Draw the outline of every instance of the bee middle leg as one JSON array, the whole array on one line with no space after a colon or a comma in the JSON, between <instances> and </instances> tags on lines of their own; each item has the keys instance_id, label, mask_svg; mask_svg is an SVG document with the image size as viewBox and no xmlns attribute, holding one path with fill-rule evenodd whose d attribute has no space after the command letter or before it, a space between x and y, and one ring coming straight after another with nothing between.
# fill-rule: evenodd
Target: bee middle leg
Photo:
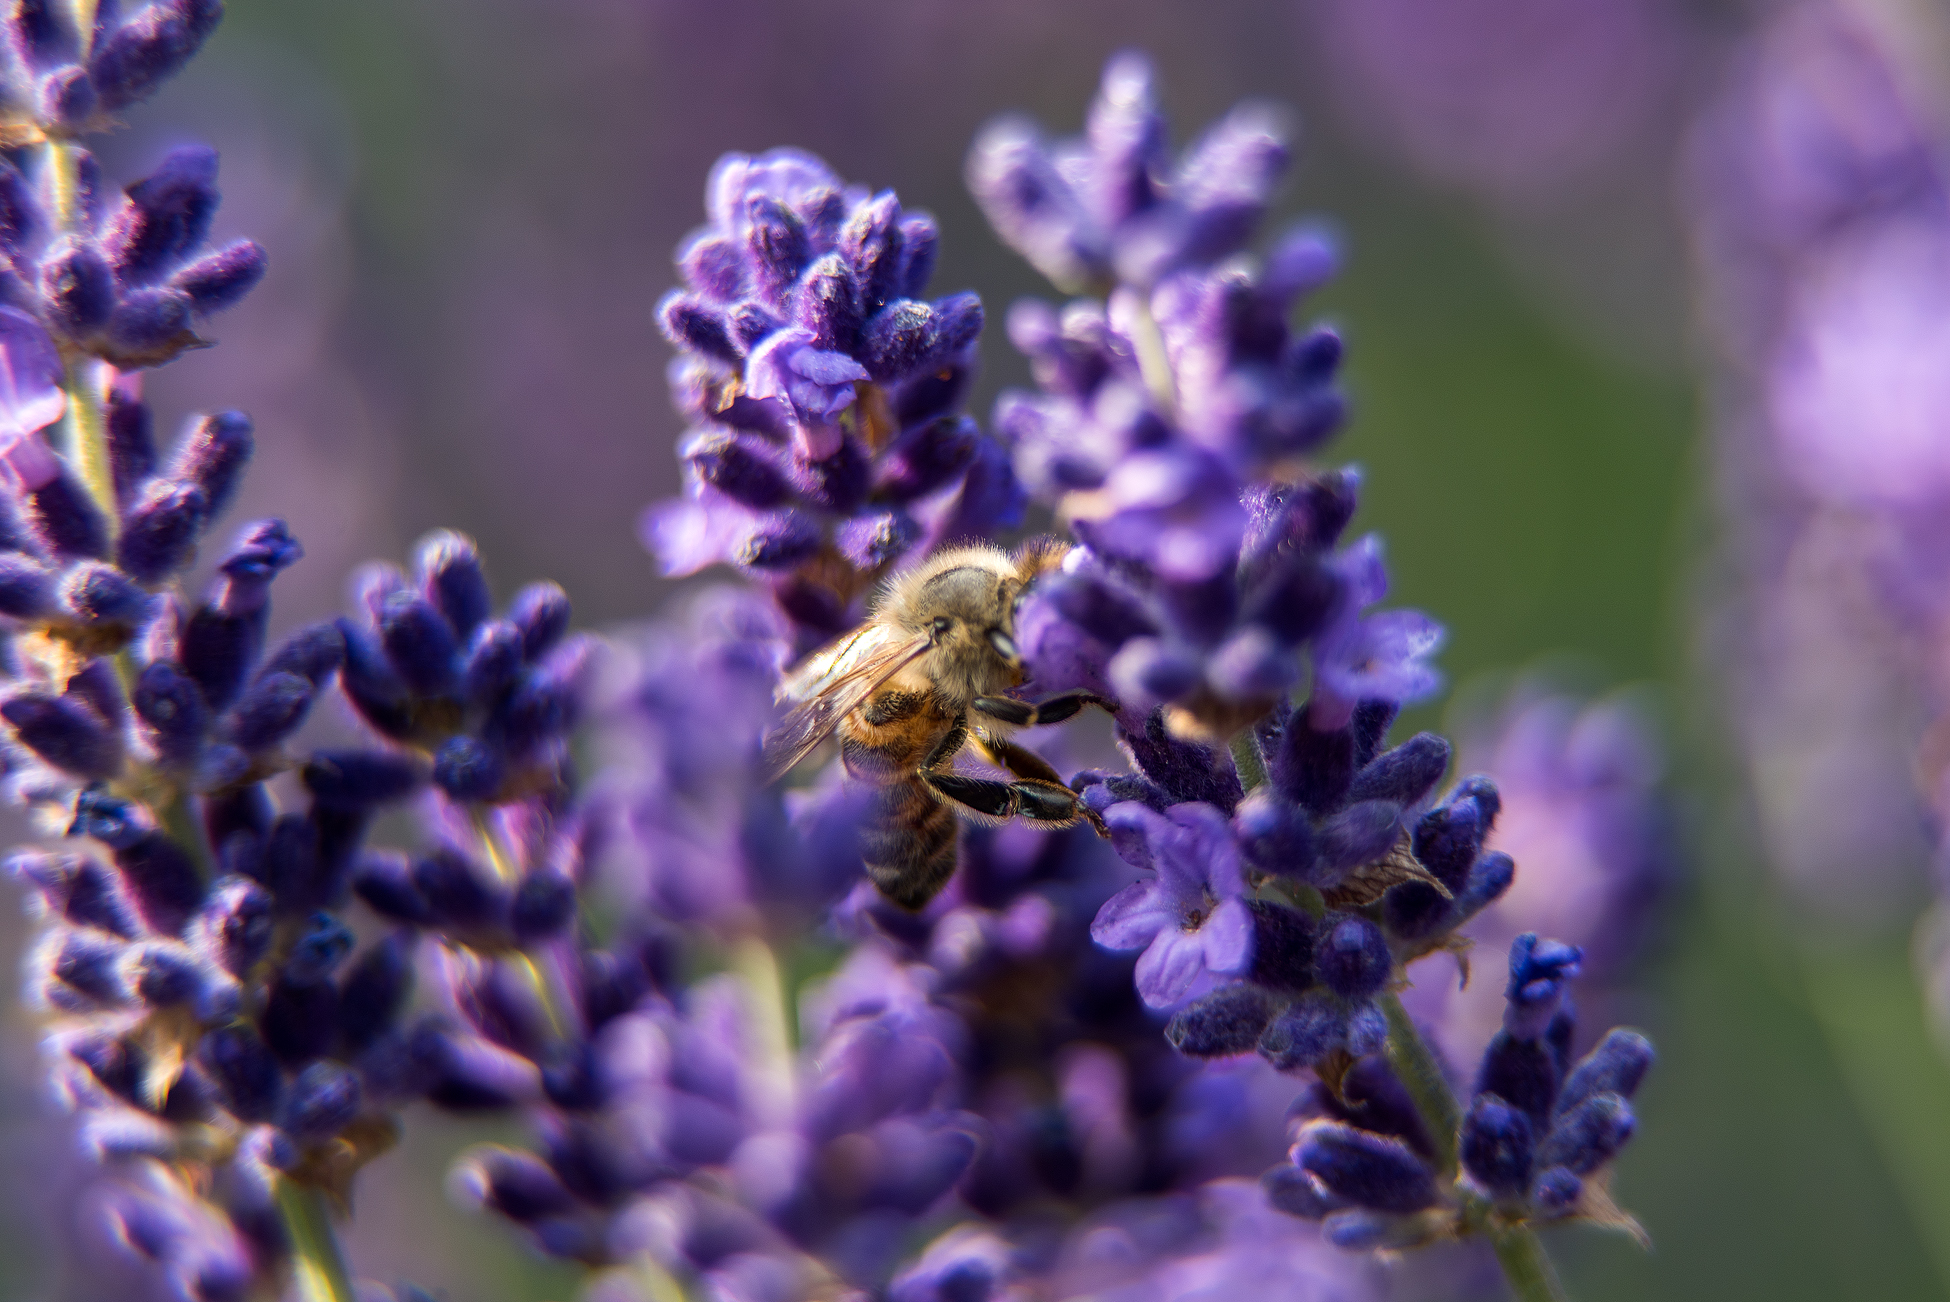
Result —
<instances>
[{"instance_id":1,"label":"bee middle leg","mask_svg":"<svg viewBox=\"0 0 1950 1302\"><path fill-rule=\"evenodd\" d=\"M1074 716L1088 706L1095 705L1115 714L1116 703L1086 690L1077 689L1059 693L1042 702L1034 704L1008 697L976 697L970 707L977 712L1012 726L1023 727L1062 722Z\"/></svg>"}]
</instances>

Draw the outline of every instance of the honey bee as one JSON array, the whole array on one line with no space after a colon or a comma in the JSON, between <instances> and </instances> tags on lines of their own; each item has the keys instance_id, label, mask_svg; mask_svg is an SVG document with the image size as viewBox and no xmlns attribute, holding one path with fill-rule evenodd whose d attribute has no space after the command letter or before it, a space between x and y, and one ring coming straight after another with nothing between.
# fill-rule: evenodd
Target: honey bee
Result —
<instances>
[{"instance_id":1,"label":"honey bee","mask_svg":"<svg viewBox=\"0 0 1950 1302\"><path fill-rule=\"evenodd\" d=\"M1003 730L1068 719L1090 704L1114 710L1114 704L1086 691L1067 691L1036 705L1004 694L1025 679L1015 636L1015 603L1031 579L1059 564L1069 545L1047 537L1027 543L1012 555L988 544L951 547L895 579L866 623L812 658L783 682L778 696L789 712L764 743L766 779L776 780L834 731L848 776L873 788L862 841L866 871L881 893L905 908L919 910L942 889L956 868L956 810L988 822L1019 816L1053 828L1089 821L1102 836L1108 832L1045 760L1003 736ZM982 757L1013 775L1010 782L954 772L954 758L971 742Z\"/></svg>"}]
</instances>

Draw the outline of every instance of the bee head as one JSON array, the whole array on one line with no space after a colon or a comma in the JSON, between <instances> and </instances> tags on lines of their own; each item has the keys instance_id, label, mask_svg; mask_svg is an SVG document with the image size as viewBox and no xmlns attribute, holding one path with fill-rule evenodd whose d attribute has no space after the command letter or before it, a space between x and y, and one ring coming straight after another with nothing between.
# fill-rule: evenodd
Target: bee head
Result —
<instances>
[{"instance_id":1,"label":"bee head","mask_svg":"<svg viewBox=\"0 0 1950 1302\"><path fill-rule=\"evenodd\" d=\"M934 576L922 587L913 615L929 636L928 671L939 692L958 701L1004 691L1022 682L1022 660L1014 639L1014 584L991 570L974 566L950 570Z\"/></svg>"}]
</instances>

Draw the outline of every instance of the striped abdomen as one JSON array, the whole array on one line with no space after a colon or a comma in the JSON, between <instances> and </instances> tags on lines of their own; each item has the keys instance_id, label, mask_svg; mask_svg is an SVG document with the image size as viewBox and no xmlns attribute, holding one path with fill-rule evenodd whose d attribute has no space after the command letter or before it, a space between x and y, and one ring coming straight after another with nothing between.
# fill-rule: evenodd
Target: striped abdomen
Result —
<instances>
[{"instance_id":1,"label":"striped abdomen","mask_svg":"<svg viewBox=\"0 0 1950 1302\"><path fill-rule=\"evenodd\" d=\"M880 892L907 909L921 909L946 883L956 868L957 819L949 807L917 776L910 776L876 788L862 827L862 849L866 871Z\"/></svg>"}]
</instances>

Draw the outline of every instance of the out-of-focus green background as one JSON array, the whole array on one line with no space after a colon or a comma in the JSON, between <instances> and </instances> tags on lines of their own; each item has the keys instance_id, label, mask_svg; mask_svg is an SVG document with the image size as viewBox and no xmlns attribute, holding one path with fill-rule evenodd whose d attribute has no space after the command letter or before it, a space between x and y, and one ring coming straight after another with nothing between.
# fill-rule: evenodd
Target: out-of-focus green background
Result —
<instances>
[{"instance_id":1,"label":"out-of-focus green background","mask_svg":"<svg viewBox=\"0 0 1950 1302\"><path fill-rule=\"evenodd\" d=\"M250 302L214 324L221 346L158 373L149 390L165 419L201 406L239 406L257 415L263 452L239 515L288 515L311 555L279 588L279 622L313 620L338 606L348 566L448 524L480 538L502 590L543 575L563 581L592 625L647 615L669 592L634 534L638 510L675 489L674 435L651 308L672 279L669 250L701 217L704 173L721 152L796 143L942 221L939 291L978 288L991 308L979 417L1000 388L1027 378L998 326L1009 301L1049 289L992 238L959 181L966 144L991 114L1020 108L1065 134L1077 128L1106 54L1133 45L1153 53L1180 142L1246 95L1297 109L1303 149L1282 213L1328 215L1346 237L1347 271L1316 306L1346 330L1355 424L1333 453L1368 472L1360 526L1386 534L1399 602L1432 611L1452 632L1441 661L1454 682L1569 657L1593 687L1649 682L1665 709L1688 873L1645 961L1642 1012L1662 1051L1613 1193L1643 1219L1654 1248L1579 1230L1552 1235L1579 1299L1924 1298L1944 1295L1943 1218L1917 1161L1932 1139L1904 1119L1950 1112L1899 930L1805 957L1750 858L1712 686L1698 672L1688 626L1714 525L1672 161L1686 121L1739 35L1729 11L1684 11L1635 117L1599 150L1542 178L1472 180L1464 163L1432 173L1375 127L1377 95L1334 27L1347 5L1149 1L702 4L676 0L339 0L327 5L237 0L203 57L103 149L111 177L129 179L179 137L211 139L224 153L222 234L251 234L270 248L271 276ZM412 1141L366 1176L351 1251L362 1275L419 1278L457 1301L567 1298L571 1276L532 1262L497 1229L449 1210L440 1187L447 1155L473 1131L415 1114ZM86 1298L60 1264L67 1190L36 1182L62 1135L34 1094L31 1027L11 1012L0 1131L0 1296ZM1861 1044L1897 1046L1886 1065L1848 1068ZM24 943L24 924L5 921L7 953ZM1862 1106L1889 1095L1913 1114Z\"/></svg>"}]
</instances>

